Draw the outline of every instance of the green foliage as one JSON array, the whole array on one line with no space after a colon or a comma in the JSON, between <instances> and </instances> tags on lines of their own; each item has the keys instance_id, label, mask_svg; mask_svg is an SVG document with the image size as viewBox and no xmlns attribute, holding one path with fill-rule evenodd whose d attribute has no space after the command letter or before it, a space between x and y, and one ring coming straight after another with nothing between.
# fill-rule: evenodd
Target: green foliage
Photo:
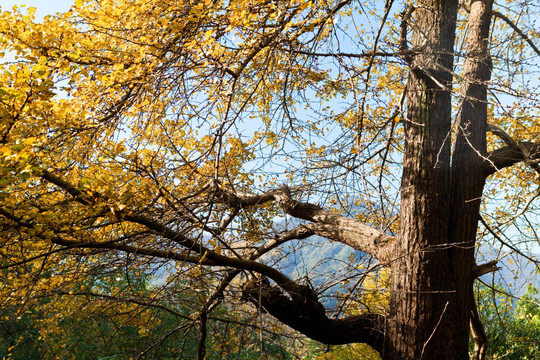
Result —
<instances>
[{"instance_id":1,"label":"green foliage","mask_svg":"<svg viewBox=\"0 0 540 360\"><path fill-rule=\"evenodd\" d=\"M516 301L499 289L492 290L486 287L480 287L478 294L478 308L480 316L483 322L488 339L488 359L531 360L540 358L540 317L540 305L539 290L533 286L529 286L526 293Z\"/></svg>"},{"instance_id":2,"label":"green foliage","mask_svg":"<svg viewBox=\"0 0 540 360\"><path fill-rule=\"evenodd\" d=\"M174 297L174 301L140 304L130 304L126 297L112 296L118 287L131 288L139 294L139 299L151 299L156 290L149 274L139 274L133 283L134 273L120 271L97 275L76 286L73 293L41 298L30 306L21 305L4 308L0 324L0 359L12 359L17 360L36 359L117 360L138 358L145 359L194 359L196 355L199 338L198 325L190 320L191 307L198 295L196 291L185 291L183 281L172 283L165 291L165 298ZM260 333L252 328L241 325L241 320L224 306L219 306L210 314L221 321L209 321L207 325L206 359L234 359L245 360L262 358L275 359L291 359L284 337Z\"/></svg>"},{"instance_id":3,"label":"green foliage","mask_svg":"<svg viewBox=\"0 0 540 360\"><path fill-rule=\"evenodd\" d=\"M27 313L17 316L18 311L18 307L2 307L2 317L0 320L0 358L4 360L10 353L12 359L33 359L38 360L43 359L40 353L38 342L39 336L39 330L33 320L34 318L31 314Z\"/></svg>"},{"instance_id":4,"label":"green foliage","mask_svg":"<svg viewBox=\"0 0 540 360\"><path fill-rule=\"evenodd\" d=\"M303 359L306 360L380 360L381 358L379 354L369 346L365 344L352 344L336 346L329 346L313 341L308 344L308 351L306 355Z\"/></svg>"}]
</instances>

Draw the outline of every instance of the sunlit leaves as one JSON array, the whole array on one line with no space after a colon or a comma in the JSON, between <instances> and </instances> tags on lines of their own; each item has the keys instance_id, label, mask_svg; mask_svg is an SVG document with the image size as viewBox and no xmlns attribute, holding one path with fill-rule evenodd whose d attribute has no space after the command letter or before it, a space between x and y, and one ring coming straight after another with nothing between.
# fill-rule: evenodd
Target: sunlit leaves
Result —
<instances>
[{"instance_id":1,"label":"sunlit leaves","mask_svg":"<svg viewBox=\"0 0 540 360\"><path fill-rule=\"evenodd\" d=\"M36 23L33 8L22 8L0 14L0 49L6 56L0 65L0 256L0 265L17 264L18 272L6 272L0 296L8 302L74 292L82 281L106 273L91 290L117 295L140 295L135 289L113 281L121 269L135 278L145 270L166 273L165 279L175 286L185 277L198 292L200 303L224 276L221 268L215 271L202 264L209 259L197 251L197 245L233 258L252 257L257 246L273 242L282 229L283 211L275 204L266 203L247 208L216 201L218 185L236 192L262 193L288 184L297 200L307 200L395 235L399 205L403 122L408 120L403 100L409 68L399 52L400 14L396 3L383 24L384 8L380 2L215 0L191 1L77 0L68 13L51 15ZM529 50L504 22L496 21L491 42L494 72L490 89L490 121L518 140L538 141L540 131L536 98L538 71ZM483 207L487 223L497 225L500 234L522 209L534 209L538 177L526 164L495 173L485 199L499 204ZM378 278L365 277L358 302L349 306L350 313L373 309L385 312L387 276L383 271ZM78 299L69 304L42 305L45 313L63 312L81 318L97 309ZM129 215L144 217L177 232L175 238L125 217ZM462 99L458 97L463 51L457 48L454 95L456 112ZM523 217L519 224L519 236L536 239L535 228ZM525 2L506 15L518 22L528 10ZM460 14L457 45L467 33L465 9ZM529 18L522 25L534 42L539 38ZM488 135L489 151L506 145L496 136ZM110 313L134 312L135 306L115 304ZM146 337L151 328L126 319ZM170 260L172 254L185 257L187 263ZM60 319L48 319L47 329L53 329ZM180 242L185 237L193 241L189 248ZM45 174L56 176L63 181L51 181ZM239 284L233 282L231 293L239 290Z\"/></svg>"}]
</instances>

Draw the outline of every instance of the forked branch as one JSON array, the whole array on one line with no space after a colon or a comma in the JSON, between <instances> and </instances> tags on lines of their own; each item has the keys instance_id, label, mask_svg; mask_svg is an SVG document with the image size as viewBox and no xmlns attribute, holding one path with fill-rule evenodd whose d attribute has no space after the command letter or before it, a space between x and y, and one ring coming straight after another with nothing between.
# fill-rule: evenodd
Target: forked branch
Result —
<instances>
[{"instance_id":1,"label":"forked branch","mask_svg":"<svg viewBox=\"0 0 540 360\"><path fill-rule=\"evenodd\" d=\"M489 153L485 162L484 163L484 173L486 177L501 169L511 166L519 162L524 162L540 175L540 144L532 142L520 142L515 140L501 128L491 124L488 125L488 130L501 139L507 146L493 151Z\"/></svg>"},{"instance_id":2,"label":"forked branch","mask_svg":"<svg viewBox=\"0 0 540 360\"><path fill-rule=\"evenodd\" d=\"M247 270L262 275L253 278L244 285L243 296L281 321L309 337L327 344L342 344L354 342L364 342L381 351L384 341L384 316L376 314L365 314L336 319L329 318L324 307L319 301L316 293L312 288L298 283L270 266L253 260L257 254L250 258L242 258L230 257L217 253L156 219L123 208L113 213L118 219L142 225L155 234L168 239L190 251L195 255L180 255L173 251L161 253L155 251L144 253L143 249L122 244L114 244L113 249L128 252L160 257L182 261L197 260L200 265L227 267L239 270ZM218 188L215 193L217 199L234 207L240 208L255 205L272 200L278 203L284 211L296 217L313 222L295 230L282 233L276 238L277 242L286 240L291 237L304 237L314 232L339 239L356 234L364 234L368 243L367 248L391 244L393 238L358 221L336 215L316 205L294 201L288 188L283 188L260 195L242 194ZM68 193L79 203L90 207L94 205L77 187L53 173L44 171L41 175L42 179L54 184ZM59 245L83 248L103 248L104 244L89 242L72 242L56 236L51 241ZM204 356L204 334L199 345L199 357ZM200 315L200 323L203 328L206 320L206 309ZM271 285L269 279L273 280L277 285ZM229 275L234 278L235 271Z\"/></svg>"},{"instance_id":3,"label":"forked branch","mask_svg":"<svg viewBox=\"0 0 540 360\"><path fill-rule=\"evenodd\" d=\"M216 188L217 197L222 202L237 207L247 207L272 201L276 202L284 212L296 218L309 221L310 223L303 225L303 236L307 233L321 236L348 245L355 249L368 253L382 262L392 261L394 254L395 238L358 220L338 215L317 205L294 200L291 195L291 191L288 187L284 187L257 195L237 192L223 187Z\"/></svg>"},{"instance_id":4,"label":"forked branch","mask_svg":"<svg viewBox=\"0 0 540 360\"><path fill-rule=\"evenodd\" d=\"M384 339L384 316L376 314L355 315L340 319L332 319L327 316L323 305L319 302L313 289L308 286L301 286L298 293L289 294L290 296L285 295L279 288L272 286L266 278L255 278L245 284L243 288L243 297L289 326L313 339L326 344L344 344L358 342L365 342L378 351L382 351Z\"/></svg>"}]
</instances>

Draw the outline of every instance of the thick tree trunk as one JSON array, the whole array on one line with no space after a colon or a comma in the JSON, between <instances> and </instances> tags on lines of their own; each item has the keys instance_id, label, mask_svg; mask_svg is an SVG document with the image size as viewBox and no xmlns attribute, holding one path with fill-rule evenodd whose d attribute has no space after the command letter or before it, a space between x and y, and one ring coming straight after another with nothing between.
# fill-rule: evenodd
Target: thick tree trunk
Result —
<instances>
[{"instance_id":1,"label":"thick tree trunk","mask_svg":"<svg viewBox=\"0 0 540 360\"><path fill-rule=\"evenodd\" d=\"M400 227L398 238L399 256L393 265L391 308L387 326L384 359L465 359L467 354L467 342L463 343L448 334L457 332L462 324L455 324L455 317L462 311L457 302L467 300L456 298L454 275L450 272L449 229L451 185L450 157L451 141L451 96L454 36L456 24L457 0L427 0L419 2L415 12L415 27L412 48L420 53L411 59L411 71L407 87L408 109L405 125L406 138L402 184ZM467 326L460 331L467 333Z\"/></svg>"},{"instance_id":2,"label":"thick tree trunk","mask_svg":"<svg viewBox=\"0 0 540 360\"><path fill-rule=\"evenodd\" d=\"M461 93L463 99L457 120L456 143L451 161L451 90L457 2L452 0L426 0L417 5L413 50L420 50L420 54L411 59L411 73L408 84L408 111L405 123L406 139L402 185L402 197L398 243L400 256L393 265L393 277L391 307L387 328L383 359L468 359L469 324L474 263L474 245L479 216L479 208L485 178L482 174L482 158L485 154L486 112L486 83L490 75L486 43L489 30L491 0L474 1L471 7L470 27L467 42L467 56L463 74L464 82Z\"/></svg>"},{"instance_id":3,"label":"thick tree trunk","mask_svg":"<svg viewBox=\"0 0 540 360\"><path fill-rule=\"evenodd\" d=\"M411 67L407 90L408 108L404 126L406 137L402 179L400 225L397 240L357 222L331 213L316 205L294 201L286 188L259 195L240 194L221 189L215 193L222 202L240 207L276 200L286 213L310 222L286 235L301 238L316 234L339 241L371 254L392 267L392 285L390 313L386 318L370 314L337 320L328 318L324 309L310 289L281 279L279 284L288 294L264 281L249 283L244 289L244 297L267 311L283 322L314 339L327 343L367 342L381 352L383 359L448 359L457 360L469 358L469 320L476 335L483 333L473 306L472 285L475 274L474 252L480 205L485 179L493 170L486 167L486 160L487 100L487 83L491 74L491 64L487 44L489 32L492 0L475 0L471 3L467 40L467 52L460 85L460 106L452 129L452 97L454 44L458 4L456 0L421 0L415 9L413 51L405 58ZM485 352L485 341L477 335L477 359ZM507 160L497 154L492 154L497 164ZM512 164L520 160L520 156L512 156Z\"/></svg>"}]
</instances>

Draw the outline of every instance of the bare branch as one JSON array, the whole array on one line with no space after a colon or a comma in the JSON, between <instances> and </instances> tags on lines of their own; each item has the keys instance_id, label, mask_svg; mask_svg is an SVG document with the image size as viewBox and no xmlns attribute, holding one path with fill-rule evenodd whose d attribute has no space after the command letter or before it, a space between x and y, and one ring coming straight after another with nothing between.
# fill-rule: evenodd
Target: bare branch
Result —
<instances>
[{"instance_id":1,"label":"bare branch","mask_svg":"<svg viewBox=\"0 0 540 360\"><path fill-rule=\"evenodd\" d=\"M274 190L258 195L243 193L235 193L231 190L220 188L219 193L221 201L232 206L245 207L264 203L270 201L276 201L284 212L294 217L312 222L303 226L304 230L296 229L300 233L306 230L310 233L325 237L345 244L355 249L368 253L383 262L389 261L394 257L393 248L395 238L381 231L369 226L358 220L338 215L317 205L293 200L291 196L291 191L287 186L280 189ZM306 237L307 233L301 235Z\"/></svg>"},{"instance_id":2,"label":"bare branch","mask_svg":"<svg viewBox=\"0 0 540 360\"><path fill-rule=\"evenodd\" d=\"M481 360L485 359L487 348L488 340L483 325L479 316L476 302L474 298L474 294L471 290L471 298L470 302L472 307L470 315L470 320L469 324L472 336L474 343L473 355L472 360Z\"/></svg>"},{"instance_id":3,"label":"bare branch","mask_svg":"<svg viewBox=\"0 0 540 360\"><path fill-rule=\"evenodd\" d=\"M323 307L317 299L315 292L308 286L302 286L300 296L289 297L284 295L278 288L271 286L266 278L253 279L243 286L243 297L268 312L282 322L313 339L329 344L344 344L352 342L365 342L378 351L382 351L384 336L384 316L377 314L367 314L351 316L341 319L332 319L328 318Z\"/></svg>"},{"instance_id":4,"label":"bare branch","mask_svg":"<svg viewBox=\"0 0 540 360\"><path fill-rule=\"evenodd\" d=\"M508 24L517 34L530 45L534 52L538 55L540 55L540 50L528 36L511 20L503 14L495 10L492 10L492 15L502 20Z\"/></svg>"},{"instance_id":5,"label":"bare branch","mask_svg":"<svg viewBox=\"0 0 540 360\"><path fill-rule=\"evenodd\" d=\"M408 24L410 22L412 13L415 9L413 5L407 5L404 10L401 14L400 37L400 49L406 62L410 65L413 59L410 52L408 48L407 38Z\"/></svg>"},{"instance_id":6,"label":"bare branch","mask_svg":"<svg viewBox=\"0 0 540 360\"><path fill-rule=\"evenodd\" d=\"M340 319L331 319L327 317L324 307L318 300L315 291L308 286L298 284L277 270L264 264L248 259L232 258L220 255L157 221L142 215L130 213L126 209L116 214L121 219L139 224L201 255L199 262L204 265L225 266L253 271L263 275L259 280L253 279L245 284L243 290L243 297L258 305L281 321L311 338L330 344L342 344L363 341L381 352L384 342L384 316L376 314L368 314ZM339 232L339 226L347 226L347 219L331 213L315 205L292 201L289 188L283 188L260 196L233 193L225 191L221 192L221 198L239 207L258 204L272 198L277 201L285 211L307 220L326 223L322 226L318 224L307 224L314 229L331 236L333 232L337 232L337 237L343 240ZM57 176L47 173L46 179L68 192L81 203L86 205L88 202L77 188ZM167 258L176 258L177 254L165 252L161 253L120 244L113 244L116 250L149 255L160 255ZM201 334L198 349L198 358L204 357L205 330L207 315L207 307L200 312ZM364 227L368 229L369 235L373 243L389 241L390 237L349 218L357 226L361 224L361 232L365 231ZM55 237L52 242L67 246L78 246L83 248L102 247L99 243L74 242ZM309 226L307 232L299 228L291 232L282 233L283 238L303 236L309 234ZM270 285L267 277L275 281L280 288ZM227 278L232 279L237 273L232 271ZM221 286L227 286L227 281ZM282 290L286 291L287 295Z\"/></svg>"},{"instance_id":7,"label":"bare branch","mask_svg":"<svg viewBox=\"0 0 540 360\"><path fill-rule=\"evenodd\" d=\"M533 264L537 264L536 266L539 270L540 268L540 267L534 259L526 254L515 246L503 240L486 222L481 216L480 220L484 227L489 231L492 236L496 239L503 245L507 247L516 253L520 255L528 260Z\"/></svg>"},{"instance_id":8,"label":"bare branch","mask_svg":"<svg viewBox=\"0 0 540 360\"><path fill-rule=\"evenodd\" d=\"M416 53L415 51L411 50L402 51L394 52L374 51L369 51L358 53L353 53L335 52L329 53L315 52L296 49L284 48L281 50L296 54L318 57L323 57L346 58L357 58L359 59L377 57L398 57L402 56L405 57L410 56Z\"/></svg>"},{"instance_id":9,"label":"bare branch","mask_svg":"<svg viewBox=\"0 0 540 360\"><path fill-rule=\"evenodd\" d=\"M474 277L476 278L489 273L494 272L500 269L500 267L496 266L498 261L497 260L493 260L483 264L477 265L474 271Z\"/></svg>"},{"instance_id":10,"label":"bare branch","mask_svg":"<svg viewBox=\"0 0 540 360\"><path fill-rule=\"evenodd\" d=\"M540 144L532 142L517 142L507 133L501 128L490 123L488 126L488 130L505 142L507 146L493 151L488 155L486 160L484 163L484 173L486 177L497 171L523 161L540 175L540 166L538 163L540 160Z\"/></svg>"}]
</instances>

